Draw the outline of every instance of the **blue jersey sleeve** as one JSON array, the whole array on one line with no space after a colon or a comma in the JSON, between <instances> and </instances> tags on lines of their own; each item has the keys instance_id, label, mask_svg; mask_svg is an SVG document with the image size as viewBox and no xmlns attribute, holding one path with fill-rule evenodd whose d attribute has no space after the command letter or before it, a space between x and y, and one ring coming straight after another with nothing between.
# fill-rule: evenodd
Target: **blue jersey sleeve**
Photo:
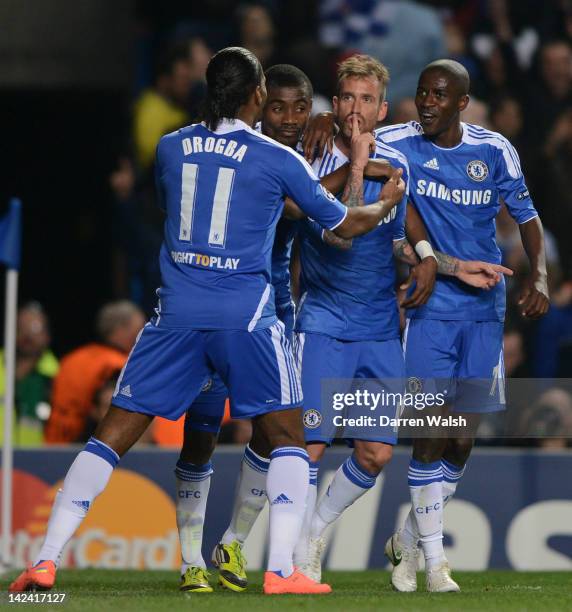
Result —
<instances>
[{"instance_id":1,"label":"blue jersey sleeve","mask_svg":"<svg viewBox=\"0 0 572 612\"><path fill-rule=\"evenodd\" d=\"M504 201L510 214L517 223L521 224L526 222L538 215L530 196L521 168L519 157L515 149L506 139L502 138L501 148L495 148L496 156L494 167L494 179L500 194Z\"/></svg>"},{"instance_id":2,"label":"blue jersey sleeve","mask_svg":"<svg viewBox=\"0 0 572 612\"><path fill-rule=\"evenodd\" d=\"M406 214L407 198L405 195L403 199L397 206L397 210L394 228L393 236L393 240L400 240L406 237L405 234L405 224Z\"/></svg>"},{"instance_id":3,"label":"blue jersey sleeve","mask_svg":"<svg viewBox=\"0 0 572 612\"><path fill-rule=\"evenodd\" d=\"M280 178L284 192L291 197L307 216L313 219L321 226L327 229L333 230L341 224L347 215L347 208L340 202L326 189L320 184L318 179L309 165L305 160L294 152L285 150L284 164L280 169Z\"/></svg>"},{"instance_id":4,"label":"blue jersey sleeve","mask_svg":"<svg viewBox=\"0 0 572 612\"><path fill-rule=\"evenodd\" d=\"M405 227L406 209L409 192L409 176L410 178L409 165L407 159L401 152L387 145L377 136L376 151L373 158L379 159L381 158L386 159L396 168L400 168L404 171L402 177L406 187L405 194L403 200L397 205L397 209L393 233L393 240L399 240L405 238Z\"/></svg>"}]
</instances>

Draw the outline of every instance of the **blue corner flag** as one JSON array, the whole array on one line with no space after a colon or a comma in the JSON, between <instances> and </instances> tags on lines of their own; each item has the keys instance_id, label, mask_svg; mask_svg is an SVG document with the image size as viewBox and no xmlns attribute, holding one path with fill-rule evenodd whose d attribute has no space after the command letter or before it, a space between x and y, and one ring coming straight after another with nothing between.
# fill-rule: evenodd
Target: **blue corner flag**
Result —
<instances>
[{"instance_id":1,"label":"blue corner flag","mask_svg":"<svg viewBox=\"0 0 572 612\"><path fill-rule=\"evenodd\" d=\"M0 221L0 261L4 263L8 269L20 269L21 249L21 201L16 198L12 198L10 202L10 208L8 212Z\"/></svg>"}]
</instances>

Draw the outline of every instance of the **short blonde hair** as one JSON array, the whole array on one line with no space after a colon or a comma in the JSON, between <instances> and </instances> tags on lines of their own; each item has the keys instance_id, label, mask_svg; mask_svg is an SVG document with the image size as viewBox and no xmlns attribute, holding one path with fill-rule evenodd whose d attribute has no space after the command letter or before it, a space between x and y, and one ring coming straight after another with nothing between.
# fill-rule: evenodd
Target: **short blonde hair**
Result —
<instances>
[{"instance_id":1,"label":"short blonde hair","mask_svg":"<svg viewBox=\"0 0 572 612\"><path fill-rule=\"evenodd\" d=\"M363 54L357 54L350 57L339 64L337 72L337 91L339 96L340 90L341 82L348 77L355 77L359 78L372 77L378 80L381 86L381 101L385 100L386 89L390 79L389 69L386 66L371 56Z\"/></svg>"}]
</instances>

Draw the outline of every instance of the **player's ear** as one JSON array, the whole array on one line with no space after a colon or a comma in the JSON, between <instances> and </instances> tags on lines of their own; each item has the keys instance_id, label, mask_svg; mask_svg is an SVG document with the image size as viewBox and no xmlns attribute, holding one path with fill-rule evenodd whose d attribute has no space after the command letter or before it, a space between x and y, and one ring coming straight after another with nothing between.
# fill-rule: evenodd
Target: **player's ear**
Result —
<instances>
[{"instance_id":1,"label":"player's ear","mask_svg":"<svg viewBox=\"0 0 572 612\"><path fill-rule=\"evenodd\" d=\"M255 92L255 101L257 106L261 107L264 105L266 97L266 90L261 87L260 85L256 87Z\"/></svg>"},{"instance_id":2,"label":"player's ear","mask_svg":"<svg viewBox=\"0 0 572 612\"><path fill-rule=\"evenodd\" d=\"M377 121L380 122L384 120L386 118L388 110L388 105L387 101L384 100L381 104L378 112Z\"/></svg>"},{"instance_id":3,"label":"player's ear","mask_svg":"<svg viewBox=\"0 0 572 612\"><path fill-rule=\"evenodd\" d=\"M333 112L334 116L337 116L338 113L339 99L337 96L333 96L332 100Z\"/></svg>"},{"instance_id":4,"label":"player's ear","mask_svg":"<svg viewBox=\"0 0 572 612\"><path fill-rule=\"evenodd\" d=\"M470 99L468 95L462 95L459 100L459 104L458 108L460 112L464 111L467 107L469 103Z\"/></svg>"}]
</instances>

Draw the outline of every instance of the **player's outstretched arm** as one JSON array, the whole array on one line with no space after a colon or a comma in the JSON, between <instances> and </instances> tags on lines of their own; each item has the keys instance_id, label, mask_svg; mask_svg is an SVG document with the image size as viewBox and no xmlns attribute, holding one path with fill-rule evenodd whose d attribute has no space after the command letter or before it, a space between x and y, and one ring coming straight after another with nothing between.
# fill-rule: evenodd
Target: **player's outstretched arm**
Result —
<instances>
[{"instance_id":1,"label":"player's outstretched arm","mask_svg":"<svg viewBox=\"0 0 572 612\"><path fill-rule=\"evenodd\" d=\"M419 214L415 207L410 202L407 207L406 226L407 239L398 240L394 242L394 256L409 265L414 266L407 281L400 287L407 290L415 281L415 291L401 305L407 308L414 308L426 303L432 291L434 280L432 273L433 268L441 275L453 276L465 283L476 288L489 289L501 281L503 274L511 276L514 272L503 266L480 261L465 261L439 251L433 250L429 243L425 227ZM411 245L415 243L415 251ZM419 263L421 256L423 260Z\"/></svg>"},{"instance_id":2,"label":"player's outstretched arm","mask_svg":"<svg viewBox=\"0 0 572 612\"><path fill-rule=\"evenodd\" d=\"M547 313L549 308L549 298L543 228L539 217L535 217L519 225L522 243L529 260L531 272L525 283L518 302L522 315L531 319L538 319Z\"/></svg>"},{"instance_id":3,"label":"player's outstretched arm","mask_svg":"<svg viewBox=\"0 0 572 612\"><path fill-rule=\"evenodd\" d=\"M384 186L380 195L380 200L374 204L364 205L363 200L363 169L359 172L351 172L345 202L349 209L346 217L340 225L333 230L336 235L347 239L368 233L378 225L380 221L390 213L392 209L402 200L405 193L405 184L402 178L402 169L396 169Z\"/></svg>"}]
</instances>

